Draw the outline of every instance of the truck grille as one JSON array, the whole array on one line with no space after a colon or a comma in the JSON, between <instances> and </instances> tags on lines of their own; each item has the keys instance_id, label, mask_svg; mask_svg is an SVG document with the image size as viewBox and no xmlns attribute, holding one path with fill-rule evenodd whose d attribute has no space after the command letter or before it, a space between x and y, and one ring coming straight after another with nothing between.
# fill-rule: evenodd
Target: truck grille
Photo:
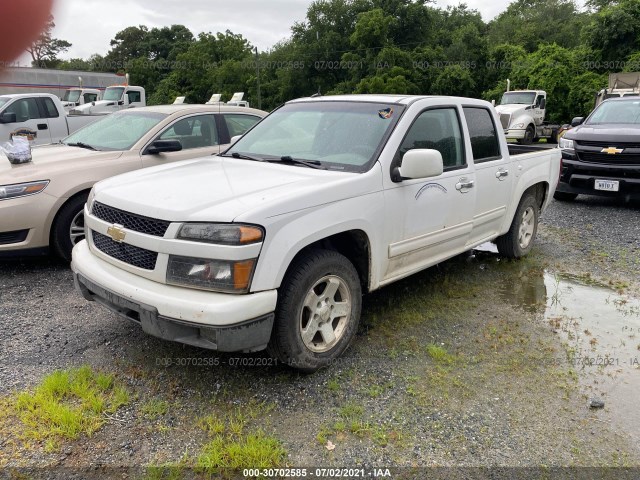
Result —
<instances>
[{"instance_id":1,"label":"truck grille","mask_svg":"<svg viewBox=\"0 0 640 480\"><path fill-rule=\"evenodd\" d=\"M577 151L578 157L581 161L588 162L615 165L633 165L640 164L640 153L624 154L625 153L612 155L610 154L597 152Z\"/></svg>"},{"instance_id":2,"label":"truck grille","mask_svg":"<svg viewBox=\"0 0 640 480\"><path fill-rule=\"evenodd\" d=\"M121 225L127 229L146 234L159 237L163 237L169 226L170 222L142 216L123 211L97 202L94 202L92 210L92 214L98 218L106 222Z\"/></svg>"},{"instance_id":3,"label":"truck grille","mask_svg":"<svg viewBox=\"0 0 640 480\"><path fill-rule=\"evenodd\" d=\"M511 118L511 114L507 114L503 113L504 114L500 114L500 119L503 129L506 130L508 129L510 124Z\"/></svg>"},{"instance_id":4,"label":"truck grille","mask_svg":"<svg viewBox=\"0 0 640 480\"><path fill-rule=\"evenodd\" d=\"M640 149L640 143L622 142L616 142L590 141L580 140L576 141L577 145L582 146L605 148L614 147L622 149L634 148L635 149Z\"/></svg>"},{"instance_id":5,"label":"truck grille","mask_svg":"<svg viewBox=\"0 0 640 480\"><path fill-rule=\"evenodd\" d=\"M115 242L109 237L94 231L92 231L93 242L97 249L109 256L136 267L147 270L154 270L156 264L158 253L154 252L128 244Z\"/></svg>"}]
</instances>

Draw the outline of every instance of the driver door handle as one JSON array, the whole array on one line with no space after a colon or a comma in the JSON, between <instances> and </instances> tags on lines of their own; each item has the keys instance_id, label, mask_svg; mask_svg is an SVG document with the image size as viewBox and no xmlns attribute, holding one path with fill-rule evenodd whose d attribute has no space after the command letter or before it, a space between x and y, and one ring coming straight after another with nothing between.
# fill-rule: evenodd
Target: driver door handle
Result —
<instances>
[{"instance_id":1,"label":"driver door handle","mask_svg":"<svg viewBox=\"0 0 640 480\"><path fill-rule=\"evenodd\" d=\"M473 180L469 180L466 178L461 178L457 184L455 186L456 190L457 190L462 193L466 193L467 192L472 188L474 187L474 182Z\"/></svg>"}]
</instances>

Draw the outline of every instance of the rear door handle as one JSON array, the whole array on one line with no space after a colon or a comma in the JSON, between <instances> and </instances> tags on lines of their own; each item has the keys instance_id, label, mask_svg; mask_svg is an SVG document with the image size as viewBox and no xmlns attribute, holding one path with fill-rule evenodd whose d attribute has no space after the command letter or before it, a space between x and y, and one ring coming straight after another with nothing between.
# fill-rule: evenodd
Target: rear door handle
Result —
<instances>
[{"instance_id":1,"label":"rear door handle","mask_svg":"<svg viewBox=\"0 0 640 480\"><path fill-rule=\"evenodd\" d=\"M509 175L509 171L506 169L501 169L496 172L496 178L497 178L502 181L503 180Z\"/></svg>"},{"instance_id":2,"label":"rear door handle","mask_svg":"<svg viewBox=\"0 0 640 480\"><path fill-rule=\"evenodd\" d=\"M459 180L459 181L455 186L456 190L460 191L461 193L465 193L469 191L469 189L473 188L474 186L474 182L473 180L469 180L465 178L463 178Z\"/></svg>"},{"instance_id":3,"label":"rear door handle","mask_svg":"<svg viewBox=\"0 0 640 480\"><path fill-rule=\"evenodd\" d=\"M45 123L41 124L37 124L38 131L39 130L46 130L48 129L48 125Z\"/></svg>"}]
</instances>

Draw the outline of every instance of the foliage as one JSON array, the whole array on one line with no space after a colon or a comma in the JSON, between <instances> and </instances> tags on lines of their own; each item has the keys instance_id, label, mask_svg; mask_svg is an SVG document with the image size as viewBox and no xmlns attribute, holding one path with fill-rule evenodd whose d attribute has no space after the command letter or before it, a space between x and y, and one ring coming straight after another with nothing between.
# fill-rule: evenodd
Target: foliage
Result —
<instances>
[{"instance_id":1,"label":"foliage","mask_svg":"<svg viewBox=\"0 0 640 480\"><path fill-rule=\"evenodd\" d=\"M50 15L44 31L40 35L27 49L32 58L32 66L43 68L52 68L56 66L59 61L58 55L67 51L73 45L67 41L58 39L52 37L52 32L55 27L54 18Z\"/></svg>"}]
</instances>

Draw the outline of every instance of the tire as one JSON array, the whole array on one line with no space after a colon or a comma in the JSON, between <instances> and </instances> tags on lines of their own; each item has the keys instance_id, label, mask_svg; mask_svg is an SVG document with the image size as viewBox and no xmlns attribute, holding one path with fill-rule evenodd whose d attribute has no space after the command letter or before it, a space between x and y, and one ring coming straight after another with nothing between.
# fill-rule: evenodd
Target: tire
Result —
<instances>
[{"instance_id":1,"label":"tire","mask_svg":"<svg viewBox=\"0 0 640 480\"><path fill-rule=\"evenodd\" d=\"M537 232L539 216L539 209L535 195L528 193L521 199L509 230L507 233L497 238L495 242L499 253L503 256L509 258L519 258L529 253L532 248L535 237Z\"/></svg>"},{"instance_id":2,"label":"tire","mask_svg":"<svg viewBox=\"0 0 640 480\"><path fill-rule=\"evenodd\" d=\"M274 326L268 348L270 354L291 367L309 373L330 365L347 349L356 334L361 313L362 293L359 276L352 263L344 256L336 252L328 250L311 250L296 261L289 269L278 292L278 300ZM339 307L341 316L334 313Z\"/></svg>"},{"instance_id":3,"label":"tire","mask_svg":"<svg viewBox=\"0 0 640 480\"><path fill-rule=\"evenodd\" d=\"M529 125L526 129L524 138L518 140L519 145L520 144L526 145L530 145L533 143L535 136L535 131L533 126Z\"/></svg>"},{"instance_id":4,"label":"tire","mask_svg":"<svg viewBox=\"0 0 640 480\"><path fill-rule=\"evenodd\" d=\"M553 196L556 200L560 201L564 201L566 202L575 200L577 198L578 194L565 192L560 192L556 191Z\"/></svg>"},{"instance_id":5,"label":"tire","mask_svg":"<svg viewBox=\"0 0 640 480\"><path fill-rule=\"evenodd\" d=\"M548 143L553 144L557 144L558 142L558 129L553 129L550 138L548 139Z\"/></svg>"},{"instance_id":6,"label":"tire","mask_svg":"<svg viewBox=\"0 0 640 480\"><path fill-rule=\"evenodd\" d=\"M84 239L84 219L83 210L89 193L84 193L70 199L59 211L52 226L50 243L55 254L67 262L71 262L71 252L76 243Z\"/></svg>"}]
</instances>

